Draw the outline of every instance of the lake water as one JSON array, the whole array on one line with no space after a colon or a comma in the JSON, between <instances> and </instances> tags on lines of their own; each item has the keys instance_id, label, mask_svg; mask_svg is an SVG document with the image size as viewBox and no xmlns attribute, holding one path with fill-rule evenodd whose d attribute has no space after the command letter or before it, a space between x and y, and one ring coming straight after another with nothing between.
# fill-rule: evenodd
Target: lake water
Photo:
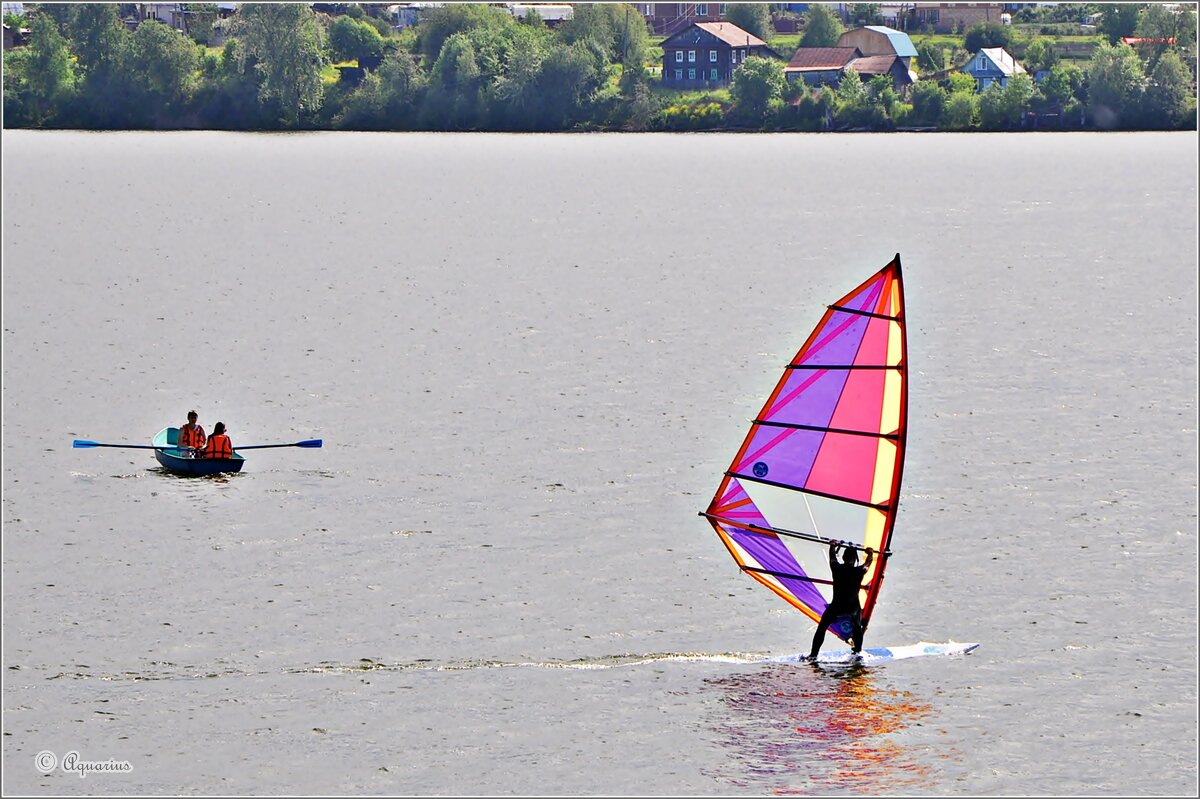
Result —
<instances>
[{"instance_id":1,"label":"lake water","mask_svg":"<svg viewBox=\"0 0 1200 799\"><path fill-rule=\"evenodd\" d=\"M1197 140L1196 134L552 135L545 136L3 132L3 791L26 794L1195 794L1197 786ZM807 650L814 625L741 573L700 517L760 405L825 308L899 252L904 260L912 369L908 458L887 583L867 634L867 647L947 640L981 642L975 653L848 670L767 664L764 658ZM72 449L72 438L141 445L194 407L206 429L223 420L237 446L323 438L324 448L249 451L243 473L222 479L174 479L144 449ZM38 753L129 763L131 772L79 774L34 764Z\"/></svg>"}]
</instances>

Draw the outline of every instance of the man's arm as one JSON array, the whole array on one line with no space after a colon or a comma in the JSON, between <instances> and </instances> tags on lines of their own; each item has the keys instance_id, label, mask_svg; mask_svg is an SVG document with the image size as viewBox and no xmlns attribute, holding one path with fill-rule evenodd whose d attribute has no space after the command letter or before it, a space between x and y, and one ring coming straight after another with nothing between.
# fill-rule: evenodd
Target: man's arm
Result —
<instances>
[{"instance_id":1,"label":"man's arm","mask_svg":"<svg viewBox=\"0 0 1200 799\"><path fill-rule=\"evenodd\" d=\"M874 550L870 548L865 549L867 556L865 561L863 565L864 569L869 568L873 560L874 554Z\"/></svg>"},{"instance_id":2,"label":"man's arm","mask_svg":"<svg viewBox=\"0 0 1200 799\"><path fill-rule=\"evenodd\" d=\"M837 562L836 558L837 542L832 540L831 540L829 544L828 557L831 570L834 570Z\"/></svg>"}]
</instances>

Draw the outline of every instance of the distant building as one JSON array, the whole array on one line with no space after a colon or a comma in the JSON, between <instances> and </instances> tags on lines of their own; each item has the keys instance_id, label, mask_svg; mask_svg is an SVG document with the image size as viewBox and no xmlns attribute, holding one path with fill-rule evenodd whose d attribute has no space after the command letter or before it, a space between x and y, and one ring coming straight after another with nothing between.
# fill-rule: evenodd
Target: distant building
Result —
<instances>
[{"instance_id":1,"label":"distant building","mask_svg":"<svg viewBox=\"0 0 1200 799\"><path fill-rule=\"evenodd\" d=\"M899 92L905 92L917 79L915 74L906 66L901 58L895 55L874 55L857 58L850 62L849 67L856 71L861 81L866 82L880 75L888 75L891 79L893 88Z\"/></svg>"},{"instance_id":2,"label":"distant building","mask_svg":"<svg viewBox=\"0 0 1200 799\"><path fill-rule=\"evenodd\" d=\"M507 7L510 13L518 19L523 20L530 11L535 12L548 27L556 27L573 16L573 6L566 4L507 3Z\"/></svg>"},{"instance_id":3,"label":"distant building","mask_svg":"<svg viewBox=\"0 0 1200 799\"><path fill-rule=\"evenodd\" d=\"M388 5L385 9L385 13L381 15L394 29L400 30L417 25L423 12L442 7L445 3L439 2L409 2Z\"/></svg>"},{"instance_id":4,"label":"distant building","mask_svg":"<svg viewBox=\"0 0 1200 799\"><path fill-rule=\"evenodd\" d=\"M994 83L999 83L1001 87L1006 87L1011 76L1028 73L1004 48L983 48L960 70L964 73L971 75L976 81L978 90L982 92Z\"/></svg>"},{"instance_id":5,"label":"distant building","mask_svg":"<svg viewBox=\"0 0 1200 799\"><path fill-rule=\"evenodd\" d=\"M848 65L855 59L861 57L862 53L855 47L799 47L785 68L785 76L789 81L802 80L807 84L815 86L839 84Z\"/></svg>"},{"instance_id":6,"label":"distant building","mask_svg":"<svg viewBox=\"0 0 1200 799\"><path fill-rule=\"evenodd\" d=\"M669 36L681 31L694 22L717 22L725 15L726 3L634 3L633 5L648 23L655 35Z\"/></svg>"},{"instance_id":7,"label":"distant building","mask_svg":"<svg viewBox=\"0 0 1200 799\"><path fill-rule=\"evenodd\" d=\"M853 69L863 82L884 74L891 76L893 87L898 91L904 91L916 81L915 76L897 55L863 55L856 47L802 48L798 49L785 69L785 76L791 81L802 79L806 84L815 86L824 85L836 86L840 83L848 69Z\"/></svg>"},{"instance_id":8,"label":"distant building","mask_svg":"<svg viewBox=\"0 0 1200 799\"><path fill-rule=\"evenodd\" d=\"M728 22L694 23L662 42L663 56L662 84L674 88L703 88L728 85L736 68L750 56L770 57L782 60L781 56L769 47L766 42L741 28Z\"/></svg>"},{"instance_id":9,"label":"distant building","mask_svg":"<svg viewBox=\"0 0 1200 799\"><path fill-rule=\"evenodd\" d=\"M1005 10L1005 3L913 3L907 14L907 29L919 29L929 25L935 32L946 33L956 30L965 31L974 24L990 22L1001 23L1001 17Z\"/></svg>"},{"instance_id":10,"label":"distant building","mask_svg":"<svg viewBox=\"0 0 1200 799\"><path fill-rule=\"evenodd\" d=\"M26 44L30 34L30 28L14 28L5 23L3 26L3 49L6 51Z\"/></svg>"},{"instance_id":11,"label":"distant building","mask_svg":"<svg viewBox=\"0 0 1200 799\"><path fill-rule=\"evenodd\" d=\"M906 69L910 69L913 59L917 57L917 51L907 33L884 26L866 26L844 32L837 42L837 47L856 47L863 56L888 55L899 57Z\"/></svg>"}]
</instances>

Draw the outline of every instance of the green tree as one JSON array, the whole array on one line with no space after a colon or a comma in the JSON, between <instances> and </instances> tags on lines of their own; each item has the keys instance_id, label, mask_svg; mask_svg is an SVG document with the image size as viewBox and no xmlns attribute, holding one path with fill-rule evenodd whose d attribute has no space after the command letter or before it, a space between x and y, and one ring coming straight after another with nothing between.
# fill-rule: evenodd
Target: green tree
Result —
<instances>
[{"instance_id":1,"label":"green tree","mask_svg":"<svg viewBox=\"0 0 1200 799\"><path fill-rule=\"evenodd\" d=\"M4 106L6 121L17 126L39 127L52 123L68 103L76 88L77 74L68 50L67 41L61 34L55 21L49 15L35 14L31 26L31 41L29 46L4 52Z\"/></svg>"},{"instance_id":2,"label":"green tree","mask_svg":"<svg viewBox=\"0 0 1200 799\"><path fill-rule=\"evenodd\" d=\"M219 15L219 10L215 3L189 3L181 5L186 13L186 26L188 35L196 42L202 44L208 44L211 39L215 23Z\"/></svg>"},{"instance_id":3,"label":"green tree","mask_svg":"<svg viewBox=\"0 0 1200 799\"><path fill-rule=\"evenodd\" d=\"M99 3L82 3L75 6L66 25L79 64L89 80L106 80L119 62L129 33L119 16L116 5Z\"/></svg>"},{"instance_id":4,"label":"green tree","mask_svg":"<svg viewBox=\"0 0 1200 799\"><path fill-rule=\"evenodd\" d=\"M880 25L884 22L878 3L854 3L848 5L847 10L848 21L854 26Z\"/></svg>"},{"instance_id":5,"label":"green tree","mask_svg":"<svg viewBox=\"0 0 1200 799\"><path fill-rule=\"evenodd\" d=\"M386 114L387 98L382 79L376 71L366 74L356 87L347 96L342 104L341 111L333 116L332 123L337 129L360 130L385 130L389 128L389 121Z\"/></svg>"},{"instance_id":6,"label":"green tree","mask_svg":"<svg viewBox=\"0 0 1200 799\"><path fill-rule=\"evenodd\" d=\"M979 113L982 126L989 129L1011 129L1019 126L1028 106L1034 90L1032 79L1026 74L1011 77L1006 86L1002 87L997 83L993 83L979 98Z\"/></svg>"},{"instance_id":7,"label":"green tree","mask_svg":"<svg viewBox=\"0 0 1200 799\"><path fill-rule=\"evenodd\" d=\"M925 124L936 124L941 117L946 100L947 92L933 80L923 80L917 82L913 87L911 97L913 112L916 119Z\"/></svg>"},{"instance_id":8,"label":"green tree","mask_svg":"<svg viewBox=\"0 0 1200 799\"><path fill-rule=\"evenodd\" d=\"M1055 65L1050 70L1049 74L1039 87L1046 98L1056 102L1065 103L1074 98L1079 97L1084 83L1084 76L1082 70L1076 65L1069 63Z\"/></svg>"},{"instance_id":9,"label":"green tree","mask_svg":"<svg viewBox=\"0 0 1200 799\"><path fill-rule=\"evenodd\" d=\"M1141 4L1129 3L1107 3L1103 7L1099 24L1099 30L1106 38L1109 44L1115 44L1123 37L1133 36L1141 9Z\"/></svg>"},{"instance_id":10,"label":"green tree","mask_svg":"<svg viewBox=\"0 0 1200 799\"><path fill-rule=\"evenodd\" d=\"M630 4L603 4L576 5L571 19L565 22L559 29L559 38L565 45L583 41L591 41L603 52L608 61L622 64L629 69L641 69L649 49L649 32L643 17Z\"/></svg>"},{"instance_id":11,"label":"green tree","mask_svg":"<svg viewBox=\"0 0 1200 799\"><path fill-rule=\"evenodd\" d=\"M1191 89L1191 73L1175 51L1169 50L1160 57L1149 78L1143 100L1144 123L1151 128L1174 129L1180 127L1182 122L1190 116L1194 124L1195 101Z\"/></svg>"},{"instance_id":12,"label":"green tree","mask_svg":"<svg viewBox=\"0 0 1200 799\"><path fill-rule=\"evenodd\" d=\"M120 20L116 6L98 3L83 3L75 6L65 25L82 74L80 93L82 115L81 123L87 126L103 128L118 128L127 125L130 102L122 64L126 60L131 34Z\"/></svg>"},{"instance_id":13,"label":"green tree","mask_svg":"<svg viewBox=\"0 0 1200 799\"><path fill-rule=\"evenodd\" d=\"M596 52L591 43L582 41L569 45L556 44L552 47L543 62L538 82L543 108L541 123L545 128L558 129L570 127L586 115L586 107L603 81L605 73L600 67Z\"/></svg>"},{"instance_id":14,"label":"green tree","mask_svg":"<svg viewBox=\"0 0 1200 799\"><path fill-rule=\"evenodd\" d=\"M536 127L543 114L543 104L539 81L547 48L535 42L534 46L518 49L513 53L505 70L495 81L495 95L500 106L500 115L504 128L517 129L531 125Z\"/></svg>"},{"instance_id":15,"label":"green tree","mask_svg":"<svg viewBox=\"0 0 1200 799\"><path fill-rule=\"evenodd\" d=\"M774 59L753 56L746 59L734 73L731 88L731 95L738 118L760 124L774 108L781 103L786 80L782 63Z\"/></svg>"},{"instance_id":16,"label":"green tree","mask_svg":"<svg viewBox=\"0 0 1200 799\"><path fill-rule=\"evenodd\" d=\"M423 12L421 23L417 26L418 40L417 46L426 65L432 65L437 59L446 40L456 33L466 33L476 28L493 26L499 22L501 17L512 20L511 16L496 8L475 3L448 3L441 7L435 7Z\"/></svg>"},{"instance_id":17,"label":"green tree","mask_svg":"<svg viewBox=\"0 0 1200 799\"><path fill-rule=\"evenodd\" d=\"M615 23L616 47L617 57L622 66L622 89L627 96L631 96L634 86L646 81L646 63L651 45L648 25L640 13L630 4L621 4L618 8L619 17Z\"/></svg>"},{"instance_id":18,"label":"green tree","mask_svg":"<svg viewBox=\"0 0 1200 799\"><path fill-rule=\"evenodd\" d=\"M766 3L730 3L726 5L725 19L729 22L759 38L764 40L775 34L771 22L769 8Z\"/></svg>"},{"instance_id":19,"label":"green tree","mask_svg":"<svg viewBox=\"0 0 1200 799\"><path fill-rule=\"evenodd\" d=\"M1093 54L1088 67L1088 98L1093 117L1097 124L1103 127L1114 127L1132 122L1144 88L1145 77L1141 61L1132 47L1123 43L1114 46L1103 42Z\"/></svg>"},{"instance_id":20,"label":"green tree","mask_svg":"<svg viewBox=\"0 0 1200 799\"><path fill-rule=\"evenodd\" d=\"M978 125L979 109L979 97L972 92L952 92L948 97L944 106L941 122L941 127L950 130L961 131L970 129Z\"/></svg>"},{"instance_id":21,"label":"green tree","mask_svg":"<svg viewBox=\"0 0 1200 799\"><path fill-rule=\"evenodd\" d=\"M415 62L412 54L403 50L398 50L387 55L377 71L385 97L385 112L389 128L405 130L414 128L417 123L417 113L428 87L428 78Z\"/></svg>"},{"instance_id":22,"label":"green tree","mask_svg":"<svg viewBox=\"0 0 1200 799\"><path fill-rule=\"evenodd\" d=\"M1160 4L1150 4L1144 8L1139 16L1135 29L1135 36L1151 40L1138 48L1146 64L1146 70L1152 73L1162 55L1170 49L1189 51L1196 43L1196 15L1190 7L1171 10Z\"/></svg>"},{"instance_id":23,"label":"green tree","mask_svg":"<svg viewBox=\"0 0 1200 799\"><path fill-rule=\"evenodd\" d=\"M348 16L339 16L329 25L328 36L329 46L335 58L342 60L356 60L361 67L362 59L374 59L382 56L384 48L383 38L375 28L366 22L354 19Z\"/></svg>"},{"instance_id":24,"label":"green tree","mask_svg":"<svg viewBox=\"0 0 1200 799\"><path fill-rule=\"evenodd\" d=\"M836 106L839 110L864 103L867 98L867 91L858 73L853 67L849 67L845 71L835 91Z\"/></svg>"},{"instance_id":25,"label":"green tree","mask_svg":"<svg viewBox=\"0 0 1200 799\"><path fill-rule=\"evenodd\" d=\"M800 47L831 47L836 45L843 31L842 23L830 8L824 4L811 4L807 12L803 13L804 26L800 41Z\"/></svg>"},{"instance_id":26,"label":"green tree","mask_svg":"<svg viewBox=\"0 0 1200 799\"><path fill-rule=\"evenodd\" d=\"M958 72L953 72L947 77L948 89L951 94L960 93L975 93L977 86L975 79L966 73Z\"/></svg>"},{"instance_id":27,"label":"green tree","mask_svg":"<svg viewBox=\"0 0 1200 799\"><path fill-rule=\"evenodd\" d=\"M985 48L1001 47L1008 48L1012 39L1012 27L989 21L976 23L971 26L965 35L964 42L965 49L973 53Z\"/></svg>"},{"instance_id":28,"label":"green tree","mask_svg":"<svg viewBox=\"0 0 1200 799\"><path fill-rule=\"evenodd\" d=\"M1032 74L1042 70L1048 70L1058 63L1058 57L1054 49L1052 40L1045 37L1035 37L1026 48L1023 58L1023 64Z\"/></svg>"},{"instance_id":29,"label":"green tree","mask_svg":"<svg viewBox=\"0 0 1200 799\"><path fill-rule=\"evenodd\" d=\"M151 126L156 119L167 121L184 110L191 98L197 83L198 53L197 47L191 39L155 20L144 20L133 34L122 63L121 78L129 105L128 123L143 127Z\"/></svg>"},{"instance_id":30,"label":"green tree","mask_svg":"<svg viewBox=\"0 0 1200 799\"><path fill-rule=\"evenodd\" d=\"M931 72L939 72L946 68L945 49L940 45L930 40L923 40L917 46L918 55L917 64L921 69Z\"/></svg>"},{"instance_id":31,"label":"green tree","mask_svg":"<svg viewBox=\"0 0 1200 799\"><path fill-rule=\"evenodd\" d=\"M273 105L281 123L287 126L296 126L304 113L316 111L320 106L323 94L321 71L325 64L323 32L310 6L290 3L251 3L240 6L232 31L241 44L238 49L239 67L243 71L251 65L258 83L260 100Z\"/></svg>"},{"instance_id":32,"label":"green tree","mask_svg":"<svg viewBox=\"0 0 1200 799\"><path fill-rule=\"evenodd\" d=\"M438 129L472 129L481 120L484 110L481 106L481 73L477 61L475 47L469 34L460 32L452 35L444 42L430 75L430 89L427 95L425 113L428 120Z\"/></svg>"}]
</instances>

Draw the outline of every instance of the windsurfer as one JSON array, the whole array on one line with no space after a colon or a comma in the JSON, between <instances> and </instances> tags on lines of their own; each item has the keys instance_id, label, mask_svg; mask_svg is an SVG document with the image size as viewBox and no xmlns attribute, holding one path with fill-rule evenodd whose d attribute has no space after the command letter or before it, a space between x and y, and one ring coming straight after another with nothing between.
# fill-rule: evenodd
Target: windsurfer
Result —
<instances>
[{"instance_id":1,"label":"windsurfer","mask_svg":"<svg viewBox=\"0 0 1200 799\"><path fill-rule=\"evenodd\" d=\"M873 560L874 552L870 547L866 549L867 556L863 565L857 565L857 556L854 547L845 542L831 541L829 547L829 564L832 577L833 597L823 613L813 638L810 659L815 661L823 643L826 631L832 624L846 618L850 626L854 654L861 651L863 638L862 611L859 595L863 580ZM837 549L840 544L843 549L841 563L837 558Z\"/></svg>"}]
</instances>

